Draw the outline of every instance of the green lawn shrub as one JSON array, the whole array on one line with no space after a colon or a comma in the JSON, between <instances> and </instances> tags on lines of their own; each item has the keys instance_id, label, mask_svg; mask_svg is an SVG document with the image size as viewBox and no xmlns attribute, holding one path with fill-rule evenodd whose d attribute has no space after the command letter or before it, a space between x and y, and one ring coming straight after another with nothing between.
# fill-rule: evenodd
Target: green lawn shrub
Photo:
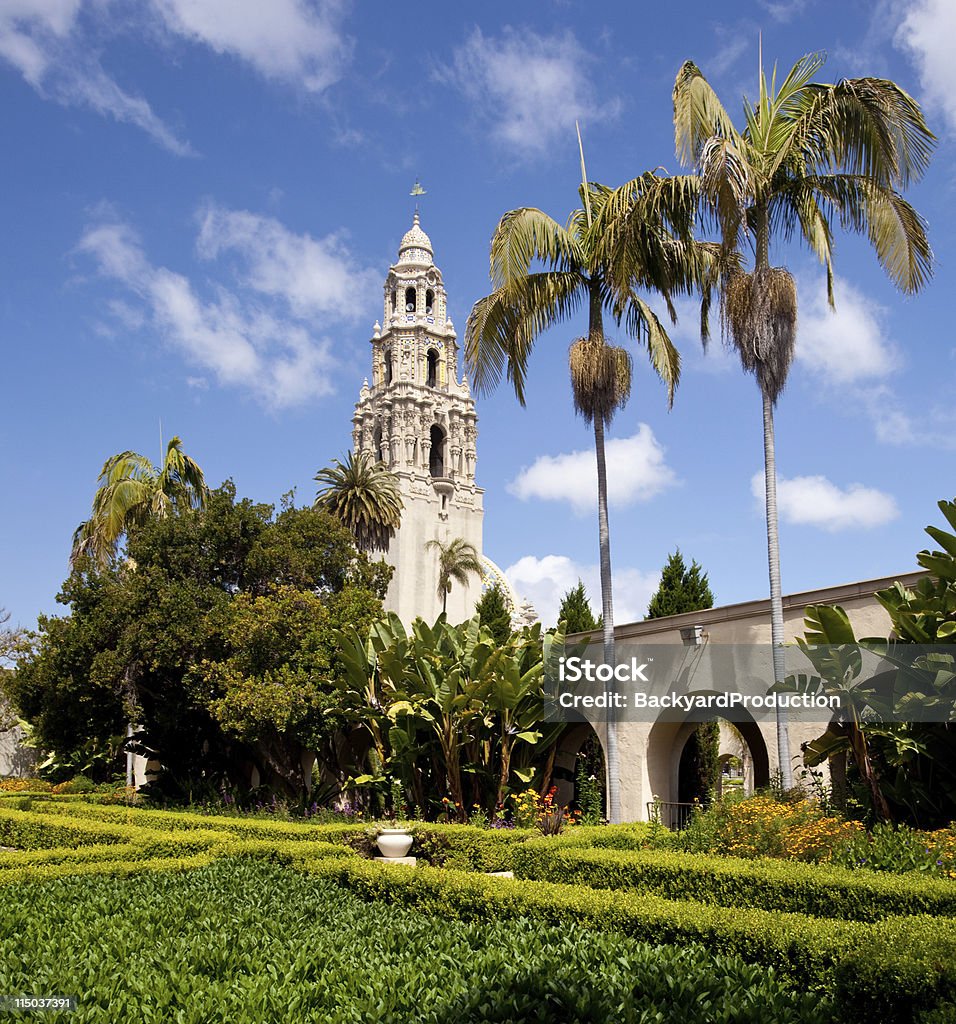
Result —
<instances>
[{"instance_id":1,"label":"green lawn shrub","mask_svg":"<svg viewBox=\"0 0 956 1024\"><path fill-rule=\"evenodd\" d=\"M657 894L671 900L687 899L727 907L749 907L846 920L874 921L893 915L925 914L956 917L956 882L924 876L903 876L768 859L752 860L671 851L596 849L580 849L540 839L526 843L514 853L514 868L519 877L562 883L585 885L595 888L635 890Z\"/></svg>"},{"instance_id":2,"label":"green lawn shrub","mask_svg":"<svg viewBox=\"0 0 956 1024\"><path fill-rule=\"evenodd\" d=\"M77 997L78 1009L62 1017L71 1024L104 1024L127 1020L145 1024L263 1024L489 1024L530 1020L544 1024L643 1024L678 1020L685 1024L829 1024L834 1018L829 998L796 991L770 969L693 946L674 948L588 930L571 920L552 925L528 918L468 921L365 901L331 883L262 861L228 859L185 873L159 873L126 878L76 877L18 886L0 923L0 991L29 994L58 993Z\"/></svg>"},{"instance_id":3,"label":"green lawn shrub","mask_svg":"<svg viewBox=\"0 0 956 1024\"><path fill-rule=\"evenodd\" d=\"M315 861L308 865L310 871L337 882L366 899L391 902L426 913L469 920L494 920L527 917L553 925L571 921L587 929L622 933L636 939L676 945L695 942L718 954L740 956L744 961L770 968L790 983L822 996L834 990L840 994L837 1010L841 1022L923 1021L925 1013L956 1012L956 921L925 917L893 918L873 924L829 920L756 909L723 907L688 901L671 901L650 893L597 890L582 886L494 878L461 872L382 865L357 861ZM867 957L866 982L870 989L865 1005L861 1000L860 962ZM883 1015L875 1017L860 1008L881 1005Z\"/></svg>"}]
</instances>

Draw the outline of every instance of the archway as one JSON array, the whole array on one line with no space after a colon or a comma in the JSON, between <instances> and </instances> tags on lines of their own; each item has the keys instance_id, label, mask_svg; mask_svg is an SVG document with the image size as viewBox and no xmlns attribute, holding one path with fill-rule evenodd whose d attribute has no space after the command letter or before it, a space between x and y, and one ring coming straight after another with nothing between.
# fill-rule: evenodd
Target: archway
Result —
<instances>
[{"instance_id":1,"label":"archway","mask_svg":"<svg viewBox=\"0 0 956 1024\"><path fill-rule=\"evenodd\" d=\"M768 745L762 729L748 712L736 708L733 718L709 710L699 711L679 719L665 712L651 727L646 744L647 791L648 812L652 813L655 806L662 822L670 827L680 827L689 815L691 801L681 800L681 760L687 744L701 722L715 719L729 723L739 738L744 755L742 760L749 761L750 789L769 786L770 778Z\"/></svg>"}]
</instances>

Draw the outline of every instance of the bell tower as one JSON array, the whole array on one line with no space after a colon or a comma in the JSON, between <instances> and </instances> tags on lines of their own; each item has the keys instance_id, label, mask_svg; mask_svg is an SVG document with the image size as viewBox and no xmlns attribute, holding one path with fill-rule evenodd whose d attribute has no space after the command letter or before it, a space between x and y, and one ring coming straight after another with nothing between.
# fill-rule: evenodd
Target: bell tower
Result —
<instances>
[{"instance_id":1,"label":"bell tower","mask_svg":"<svg viewBox=\"0 0 956 1024\"><path fill-rule=\"evenodd\" d=\"M441 611L442 601L437 592L438 552L427 543L464 538L482 555L483 490L475 485L477 417L467 378L458 376L458 347L440 269L435 265L431 241L422 229L417 210L411 228L403 235L396 263L390 268L385 282L383 319L373 327L371 387L366 378L353 417L353 448L386 463L398 480L403 506L401 524L384 558L396 569L384 604L407 624L420 615L431 624ZM450 622L459 622L471 616L482 589L482 579L472 574L466 587L453 582L447 609Z\"/></svg>"}]
</instances>

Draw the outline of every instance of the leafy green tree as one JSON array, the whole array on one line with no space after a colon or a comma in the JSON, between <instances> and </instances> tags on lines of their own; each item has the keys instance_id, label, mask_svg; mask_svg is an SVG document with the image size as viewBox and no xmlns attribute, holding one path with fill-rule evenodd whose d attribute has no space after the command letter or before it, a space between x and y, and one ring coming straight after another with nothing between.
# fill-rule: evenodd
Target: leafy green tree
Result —
<instances>
[{"instance_id":1,"label":"leafy green tree","mask_svg":"<svg viewBox=\"0 0 956 1024\"><path fill-rule=\"evenodd\" d=\"M320 470L314 478L321 486L314 504L315 508L328 511L350 530L360 551L367 553L387 551L391 539L400 525L403 505L396 477L383 462L375 460L366 452L355 454L348 452L344 464L336 459L333 465Z\"/></svg>"},{"instance_id":2,"label":"leafy green tree","mask_svg":"<svg viewBox=\"0 0 956 1024\"><path fill-rule=\"evenodd\" d=\"M869 77L843 80L835 84L812 82L826 58L812 53L797 61L777 88L776 69L769 82L761 67L757 103L744 102L744 125L740 131L697 66L688 60L679 71L673 92L676 145L682 161L693 164L700 178L702 201L719 228L724 252L740 253L745 242L754 248L751 271L735 268L724 273L720 296L723 333L740 355L744 370L755 375L762 396L767 528L775 677L783 679L783 614L780 572L773 410L786 382L796 340L797 298L794 280L786 268L770 266L770 244L774 237L787 242L796 234L825 266L831 307L833 303L833 225L868 236L880 263L895 285L906 294L918 292L930 279L932 256L923 221L897 191L922 177L935 142L917 102L891 81ZM792 786L791 758L785 713L778 710L778 758L785 788Z\"/></svg>"},{"instance_id":3,"label":"leafy green tree","mask_svg":"<svg viewBox=\"0 0 956 1024\"><path fill-rule=\"evenodd\" d=\"M211 691L220 694L209 707L223 730L252 746L271 778L276 779L286 795L298 800L311 789L313 764L320 755L326 775L333 778L341 772L337 759L337 740L344 723L336 697L337 664L335 634L349 622L363 630L382 612L381 601L367 589L346 586L340 592L322 597L312 591L281 584L266 595L240 594L231 602L223 637L229 653L221 662L205 662L197 669Z\"/></svg>"},{"instance_id":4,"label":"leafy green tree","mask_svg":"<svg viewBox=\"0 0 956 1024\"><path fill-rule=\"evenodd\" d=\"M587 595L583 581L579 580L577 586L570 589L564 594L558 615L558 623L565 623L566 633L572 633L589 632L601 628L601 620L594 617Z\"/></svg>"},{"instance_id":5,"label":"leafy green tree","mask_svg":"<svg viewBox=\"0 0 956 1024\"><path fill-rule=\"evenodd\" d=\"M631 393L631 359L626 349L608 344L604 326L605 315L646 346L653 366L672 396L679 380L680 358L658 316L638 293L643 290L660 294L673 318L672 296L699 287L711 271L710 250L691 241L697 190L694 180L647 173L615 190L586 181L582 151L581 209L573 211L564 227L538 209L524 207L504 214L491 241L490 275L496 290L475 304L466 329L465 350L474 383L479 392L494 388L505 371L522 405L532 346L541 333L574 315L583 304L588 310L588 334L572 343L569 360L574 408L593 427L598 479L598 513L603 633L606 662L614 663L614 629L605 450L605 429ZM619 766L615 722L607 727L610 820L619 821ZM545 269L531 270L537 260Z\"/></svg>"},{"instance_id":6,"label":"leafy green tree","mask_svg":"<svg viewBox=\"0 0 956 1024\"><path fill-rule=\"evenodd\" d=\"M482 626L488 629L496 643L503 644L508 640L512 633L511 616L503 594L500 585L496 583L484 591L476 606L475 611Z\"/></svg>"},{"instance_id":7,"label":"leafy green tree","mask_svg":"<svg viewBox=\"0 0 956 1024\"><path fill-rule=\"evenodd\" d=\"M163 768L161 787L175 795L194 795L225 785L241 788L249 784L249 765L257 765L264 778L290 793L289 758L274 754L282 738L266 732L262 710L242 688L260 682L238 620L255 636L248 607L258 608L266 621L278 601L284 610L322 605L329 619L324 636L345 621L363 622L367 613L376 615L392 569L373 565L353 547L348 531L325 512L288 507L276 517L271 506L236 500L235 489L230 482L211 493L202 514L148 520L128 538L129 561L99 571L86 559L79 561L57 599L69 609L65 616L41 618L30 655L21 660L10 691L21 714L34 725L37 743L68 773L92 763L92 777L103 778L120 769L126 721L140 725L133 749L159 758ZM263 627L263 643L289 679L307 665L310 649L288 649ZM290 714L289 746L308 738L300 721ZM329 694L336 692L332 678L324 677Z\"/></svg>"},{"instance_id":8,"label":"leafy green tree","mask_svg":"<svg viewBox=\"0 0 956 1024\"><path fill-rule=\"evenodd\" d=\"M442 599L442 607L443 615L447 610L447 596L451 591L453 582L465 587L472 575L480 576L483 571L483 566L474 545L457 536L446 543L436 539L428 541L425 546L426 550L437 550L438 560L437 593Z\"/></svg>"},{"instance_id":9,"label":"leafy green tree","mask_svg":"<svg viewBox=\"0 0 956 1024\"><path fill-rule=\"evenodd\" d=\"M74 534L70 565L87 556L103 569L115 554L122 537L151 518L163 518L176 511L201 508L205 505L207 490L202 470L197 463L183 452L180 437L175 437L168 444L162 466L156 467L147 458L130 450L110 457L101 470L90 519L81 523Z\"/></svg>"},{"instance_id":10,"label":"leafy green tree","mask_svg":"<svg viewBox=\"0 0 956 1024\"><path fill-rule=\"evenodd\" d=\"M668 556L668 560L662 571L661 581L657 590L649 603L646 619L651 619L714 607L714 600L707 575L695 560L688 569L679 548L674 553Z\"/></svg>"}]
</instances>

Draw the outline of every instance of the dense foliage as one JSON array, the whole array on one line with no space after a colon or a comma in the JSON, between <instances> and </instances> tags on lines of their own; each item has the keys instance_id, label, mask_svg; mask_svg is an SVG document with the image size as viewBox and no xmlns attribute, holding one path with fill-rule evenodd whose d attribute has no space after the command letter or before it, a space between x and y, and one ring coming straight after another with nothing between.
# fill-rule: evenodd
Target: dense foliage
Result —
<instances>
[{"instance_id":1,"label":"dense foliage","mask_svg":"<svg viewBox=\"0 0 956 1024\"><path fill-rule=\"evenodd\" d=\"M76 1024L125 1019L152 1022L320 1022L324 1024L369 1021L433 1024L527 1020L566 1024L675 1018L694 1024L753 1021L812 1022L827 1020L826 1005L783 984L773 971L701 949L654 946L569 925L555 926L530 921L462 921L380 904L368 905L339 887L268 863L233 859L186 873L149 874L134 879L72 878L19 887L0 926L0 987L6 992L56 992L77 996Z\"/></svg>"},{"instance_id":2,"label":"dense foliage","mask_svg":"<svg viewBox=\"0 0 956 1024\"><path fill-rule=\"evenodd\" d=\"M807 608L802 647L817 674L795 676L787 684L803 692L839 694L848 713L805 749L805 762L812 767L829 759L837 803L845 808L850 794L842 784L846 779L854 797L874 819L906 822L923 828L941 827L956 819L956 660L951 650L956 631L956 533L931 526L926 531L942 549L919 551L917 561L930 574L910 589L899 583L875 595L892 620L891 637L857 639L845 610L834 605ZM869 678L865 672L857 644L884 655L891 667ZM938 504L951 529L956 531L956 502L942 501ZM924 649L911 658L913 644ZM936 721L911 721L919 716ZM844 769L848 758L852 771Z\"/></svg>"},{"instance_id":3,"label":"dense foliage","mask_svg":"<svg viewBox=\"0 0 956 1024\"><path fill-rule=\"evenodd\" d=\"M37 743L50 752L54 779L85 771L96 781L119 770L128 721L136 726L135 748L161 761L164 785L178 792L217 791L222 785L247 790L255 776L297 797L311 784L314 754L335 748L334 729L346 725L331 706L336 691L335 631L348 623L369 623L378 613L391 570L357 553L346 529L326 513L286 505L277 516L272 507L236 499L234 486L228 483L210 494L205 510L144 521L127 540L128 559L103 570L81 558L57 599L70 609L63 617L41 617L32 654L21 662L10 689L19 710L34 725ZM332 778L338 766L329 758Z\"/></svg>"},{"instance_id":4,"label":"dense foliage","mask_svg":"<svg viewBox=\"0 0 956 1024\"><path fill-rule=\"evenodd\" d=\"M442 615L432 627L419 618L408 631L393 613L366 630L350 627L338 636L345 673L341 697L358 728L368 736L367 770L354 780L357 786L390 802L392 813L402 814L406 808L431 817L437 812L464 822L474 810L492 818L500 816L507 795L535 779L545 792L550 781L535 769L563 727L542 725L544 663L563 647L563 633L542 635L539 624L511 635L504 644L497 643L477 616L460 626L451 626Z\"/></svg>"}]
</instances>

